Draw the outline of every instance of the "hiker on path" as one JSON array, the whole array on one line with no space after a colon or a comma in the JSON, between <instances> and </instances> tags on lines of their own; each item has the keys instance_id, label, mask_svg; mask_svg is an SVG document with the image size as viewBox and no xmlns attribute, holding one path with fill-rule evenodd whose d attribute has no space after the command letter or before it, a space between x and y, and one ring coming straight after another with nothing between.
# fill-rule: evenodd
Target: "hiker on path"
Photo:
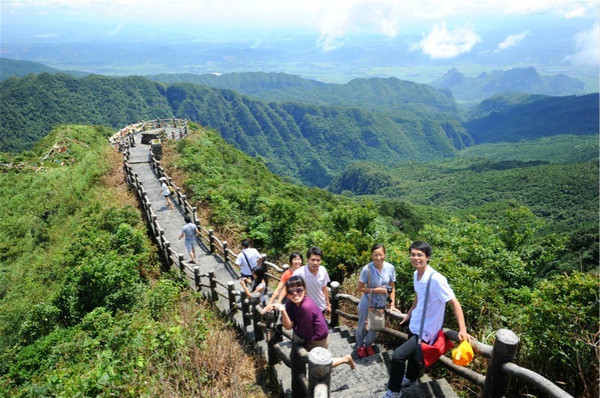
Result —
<instances>
[{"instance_id":1,"label":"hiker on path","mask_svg":"<svg viewBox=\"0 0 600 398\"><path fill-rule=\"evenodd\" d=\"M276 304L278 311L281 311L283 327L289 330L293 329L295 335L304 340L304 348L309 351L316 347L328 348L328 339L329 331L326 319L320 309L306 293L306 285L304 280L299 275L294 275L286 281L287 300L285 304ZM354 371L355 364L350 354L343 357L333 359L332 368L346 363Z\"/></svg>"},{"instance_id":2,"label":"hiker on path","mask_svg":"<svg viewBox=\"0 0 600 398\"><path fill-rule=\"evenodd\" d=\"M240 267L241 278L248 278L253 280L252 270L261 264L261 258L260 254L256 249L252 247L250 239L245 238L241 243L242 248L242 252L238 255L236 259L235 264Z\"/></svg>"},{"instance_id":3,"label":"hiker on path","mask_svg":"<svg viewBox=\"0 0 600 398\"><path fill-rule=\"evenodd\" d=\"M196 263L195 252L196 236L200 237L199 231L195 223L194 224L189 216L185 216L184 219L186 223L181 229L181 233L178 239L185 237L184 243L187 251L191 259L191 263Z\"/></svg>"},{"instance_id":4,"label":"hiker on path","mask_svg":"<svg viewBox=\"0 0 600 398\"><path fill-rule=\"evenodd\" d=\"M420 369L420 365L415 358L415 352L421 353L421 346L419 342L419 333L421 333L422 341L430 345L434 344L443 325L446 303L450 303L452 307L459 327L458 338L461 341L465 339L471 340L472 338L467 332L463 311L445 277L429 266L432 250L428 243L420 241L414 241L409 248L411 266L415 268L413 279L414 289L417 295L405 318L401 321L399 325L409 323L409 339L394 351L390 367L387 393L382 398L401 398L402 389L416 383ZM431 278L430 287L427 302L425 299L428 283ZM421 321L425 305L426 309L424 322Z\"/></svg>"},{"instance_id":5,"label":"hiker on path","mask_svg":"<svg viewBox=\"0 0 600 398\"><path fill-rule=\"evenodd\" d=\"M164 177L158 178L161 183L161 191L158 196L163 195L167 203L168 207L172 210L174 210L174 208L173 204L171 200L171 192L167 183L167 179Z\"/></svg>"}]
</instances>

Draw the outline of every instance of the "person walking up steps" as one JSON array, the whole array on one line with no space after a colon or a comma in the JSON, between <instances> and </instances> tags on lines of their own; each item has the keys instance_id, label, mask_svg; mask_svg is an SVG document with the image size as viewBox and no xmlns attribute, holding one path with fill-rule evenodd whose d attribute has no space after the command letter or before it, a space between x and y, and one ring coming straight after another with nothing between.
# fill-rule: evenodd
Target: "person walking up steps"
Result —
<instances>
[{"instance_id":1,"label":"person walking up steps","mask_svg":"<svg viewBox=\"0 0 600 398\"><path fill-rule=\"evenodd\" d=\"M161 183L161 191L158 196L163 195L167 203L168 207L172 210L174 210L174 208L173 204L171 200L171 192L167 183L166 184L167 180L165 177L158 178Z\"/></svg>"},{"instance_id":2,"label":"person walking up steps","mask_svg":"<svg viewBox=\"0 0 600 398\"><path fill-rule=\"evenodd\" d=\"M184 243L187 251L191 259L191 263L196 263L195 250L196 236L201 236L197 227L187 215L184 219L187 224L181 229L181 233L178 239L185 237Z\"/></svg>"},{"instance_id":3,"label":"person walking up steps","mask_svg":"<svg viewBox=\"0 0 600 398\"><path fill-rule=\"evenodd\" d=\"M411 265L416 269L413 275L413 285L417 296L406 316L399 325L409 322L409 339L394 351L389 372L388 389L383 398L400 398L402 394L402 389L413 384L417 381L420 367L415 358L415 352L422 350L419 341L419 333L421 333L422 341L431 345L437 340L438 332L442 329L446 303L450 302L459 326L458 337L460 341L473 338L467 333L463 311L445 277L436 271L429 265L432 249L426 242L414 241L409 248ZM427 286L431 278L431 282L427 302L425 302ZM427 308L425 318L422 323L423 308L426 304Z\"/></svg>"}]
</instances>

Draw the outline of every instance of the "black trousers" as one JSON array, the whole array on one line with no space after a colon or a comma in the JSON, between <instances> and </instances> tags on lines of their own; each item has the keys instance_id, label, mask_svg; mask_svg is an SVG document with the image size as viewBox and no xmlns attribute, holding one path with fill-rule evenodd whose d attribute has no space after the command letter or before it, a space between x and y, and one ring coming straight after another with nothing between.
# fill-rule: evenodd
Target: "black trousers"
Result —
<instances>
[{"instance_id":1,"label":"black trousers","mask_svg":"<svg viewBox=\"0 0 600 398\"><path fill-rule=\"evenodd\" d=\"M417 379L419 375L420 368L419 364L415 361L415 351L421 349L419 344L417 335L410 335L409 339L395 350L392 356L388 385L388 389L394 392L401 392L402 382L404 375L408 379L413 381Z\"/></svg>"}]
</instances>

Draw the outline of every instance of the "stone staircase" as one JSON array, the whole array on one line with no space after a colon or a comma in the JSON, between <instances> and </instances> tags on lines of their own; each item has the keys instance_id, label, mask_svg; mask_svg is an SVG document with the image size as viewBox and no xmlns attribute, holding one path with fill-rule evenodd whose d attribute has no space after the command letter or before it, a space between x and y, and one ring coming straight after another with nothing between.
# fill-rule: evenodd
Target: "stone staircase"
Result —
<instances>
[{"instance_id":1,"label":"stone staircase","mask_svg":"<svg viewBox=\"0 0 600 398\"><path fill-rule=\"evenodd\" d=\"M347 365L340 365L332 370L330 389L332 397L346 398L350 397L365 398L380 398L385 394L388 375L388 366L393 351L386 351L380 346L376 344L376 355L364 358L359 358L353 348L355 341L354 330L341 326L330 329L329 349L334 357L341 357L351 353L356 364L356 368L353 372ZM445 379L432 380L425 374L416 385L404 389L402 396L408 398L457 398L456 394ZM289 368L281 362L275 366L277 380L281 386L285 397L291 397L291 373ZM288 356L291 349L291 342L285 339L280 345ZM265 342L261 342L258 348L266 357L267 347Z\"/></svg>"}]
</instances>

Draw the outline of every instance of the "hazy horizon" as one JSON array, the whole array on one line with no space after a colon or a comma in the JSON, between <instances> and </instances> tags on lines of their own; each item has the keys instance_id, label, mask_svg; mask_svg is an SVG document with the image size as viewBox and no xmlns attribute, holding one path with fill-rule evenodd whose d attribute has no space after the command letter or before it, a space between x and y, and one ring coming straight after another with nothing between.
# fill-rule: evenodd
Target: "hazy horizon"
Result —
<instances>
[{"instance_id":1,"label":"hazy horizon","mask_svg":"<svg viewBox=\"0 0 600 398\"><path fill-rule=\"evenodd\" d=\"M57 68L112 75L171 73L220 73L250 71L285 72L329 82L344 82L356 77L391 76L422 82L430 82L454 66L469 77L484 71L533 66L545 75L563 73L597 84L600 47L599 10L600 1L430 1L410 3L389 0L353 1L212 1L176 0L172 2L118 0L114 1L72 0L44 1L1 1L2 13L0 56L7 58L35 61Z\"/></svg>"}]
</instances>

